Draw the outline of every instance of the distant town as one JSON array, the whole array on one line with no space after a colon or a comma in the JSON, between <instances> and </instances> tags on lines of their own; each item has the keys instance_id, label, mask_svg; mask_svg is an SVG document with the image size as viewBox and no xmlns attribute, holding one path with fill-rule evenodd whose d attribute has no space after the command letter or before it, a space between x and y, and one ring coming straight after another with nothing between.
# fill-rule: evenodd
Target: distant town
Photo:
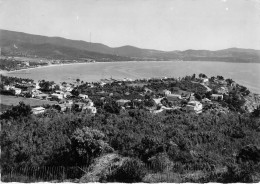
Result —
<instances>
[{"instance_id":1,"label":"distant town","mask_svg":"<svg viewBox=\"0 0 260 184\"><path fill-rule=\"evenodd\" d=\"M187 76L183 78L159 78L138 80L134 80L126 78L122 80L108 79L103 79L99 82L93 83L88 83L78 79L73 83L64 82L57 84L52 81L47 81L43 80L36 82L28 80L12 77L1 76L1 95L10 95L18 97L40 99L47 103L49 101L56 104L52 106L63 112L71 109L74 104L78 109L90 114L96 114L97 110L94 104L111 104L115 103L118 110L141 108L149 111L154 114L169 110L179 109L186 112L191 112L200 113L212 110L227 113L233 110L244 112L252 112L259 104L259 95L251 93L247 88L238 84L231 79L225 79L221 76L208 78L204 73L196 77L195 74L192 76ZM43 107L35 107L32 113L43 113L46 109ZM103 108L99 105L98 108Z\"/></svg>"}]
</instances>

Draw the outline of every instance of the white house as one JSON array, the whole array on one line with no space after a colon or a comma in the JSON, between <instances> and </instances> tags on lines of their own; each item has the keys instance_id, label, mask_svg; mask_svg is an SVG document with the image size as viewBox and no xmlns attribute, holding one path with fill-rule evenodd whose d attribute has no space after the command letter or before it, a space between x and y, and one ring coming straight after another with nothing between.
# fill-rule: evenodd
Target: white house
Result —
<instances>
[{"instance_id":1,"label":"white house","mask_svg":"<svg viewBox=\"0 0 260 184\"><path fill-rule=\"evenodd\" d=\"M220 100L218 99L223 100L223 95L221 94L212 94L211 97L213 100Z\"/></svg>"},{"instance_id":2,"label":"white house","mask_svg":"<svg viewBox=\"0 0 260 184\"><path fill-rule=\"evenodd\" d=\"M87 106L92 107L94 106L94 103L92 101L88 101Z\"/></svg>"},{"instance_id":3,"label":"white house","mask_svg":"<svg viewBox=\"0 0 260 184\"><path fill-rule=\"evenodd\" d=\"M88 95L83 94L79 94L78 96L83 99L88 99Z\"/></svg>"},{"instance_id":4,"label":"white house","mask_svg":"<svg viewBox=\"0 0 260 184\"><path fill-rule=\"evenodd\" d=\"M161 100L164 98L155 98L153 99L156 104L159 105L161 104Z\"/></svg>"},{"instance_id":5,"label":"white house","mask_svg":"<svg viewBox=\"0 0 260 184\"><path fill-rule=\"evenodd\" d=\"M163 91L164 95L166 95L166 96L172 93L170 92L172 91L170 91L166 89L164 90Z\"/></svg>"},{"instance_id":6,"label":"white house","mask_svg":"<svg viewBox=\"0 0 260 184\"><path fill-rule=\"evenodd\" d=\"M35 98L40 99L45 99L49 96L46 94L40 94L37 93L33 94Z\"/></svg>"},{"instance_id":7,"label":"white house","mask_svg":"<svg viewBox=\"0 0 260 184\"><path fill-rule=\"evenodd\" d=\"M37 114L44 113L45 112L45 108L41 107L34 107L36 108L32 108L32 112L33 114Z\"/></svg>"},{"instance_id":8,"label":"white house","mask_svg":"<svg viewBox=\"0 0 260 184\"><path fill-rule=\"evenodd\" d=\"M223 87L218 88L217 91L219 94L228 94L228 89L229 88L225 87L221 86Z\"/></svg>"},{"instance_id":9,"label":"white house","mask_svg":"<svg viewBox=\"0 0 260 184\"><path fill-rule=\"evenodd\" d=\"M181 99L182 99L181 95L177 94L170 94L166 96L168 101L175 101Z\"/></svg>"},{"instance_id":10,"label":"white house","mask_svg":"<svg viewBox=\"0 0 260 184\"><path fill-rule=\"evenodd\" d=\"M132 101L129 100L122 99L118 100L116 102L118 106L123 106L127 103Z\"/></svg>"},{"instance_id":11,"label":"white house","mask_svg":"<svg viewBox=\"0 0 260 184\"><path fill-rule=\"evenodd\" d=\"M192 101L188 102L188 103L186 107L187 111L190 111L188 112L192 111L197 113L201 113L202 111L202 104L200 102L196 101Z\"/></svg>"},{"instance_id":12,"label":"white house","mask_svg":"<svg viewBox=\"0 0 260 184\"><path fill-rule=\"evenodd\" d=\"M4 85L4 90L8 91L9 89L10 91L11 86L7 85Z\"/></svg>"},{"instance_id":13,"label":"white house","mask_svg":"<svg viewBox=\"0 0 260 184\"><path fill-rule=\"evenodd\" d=\"M91 114L96 114L97 112L97 111L96 107L90 106L86 106L88 107L84 108L86 112L86 113Z\"/></svg>"},{"instance_id":14,"label":"white house","mask_svg":"<svg viewBox=\"0 0 260 184\"><path fill-rule=\"evenodd\" d=\"M207 98L203 98L202 101L204 103L208 103L212 101Z\"/></svg>"},{"instance_id":15,"label":"white house","mask_svg":"<svg viewBox=\"0 0 260 184\"><path fill-rule=\"evenodd\" d=\"M58 99L60 99L60 100L64 98L63 95L64 94L53 93L52 95L51 93L51 97Z\"/></svg>"},{"instance_id":16,"label":"white house","mask_svg":"<svg viewBox=\"0 0 260 184\"><path fill-rule=\"evenodd\" d=\"M21 94L22 90L19 88L12 88L12 92L14 95L18 95Z\"/></svg>"},{"instance_id":17,"label":"white house","mask_svg":"<svg viewBox=\"0 0 260 184\"><path fill-rule=\"evenodd\" d=\"M35 87L36 89L40 89L39 83L37 83L39 82L35 83Z\"/></svg>"}]
</instances>

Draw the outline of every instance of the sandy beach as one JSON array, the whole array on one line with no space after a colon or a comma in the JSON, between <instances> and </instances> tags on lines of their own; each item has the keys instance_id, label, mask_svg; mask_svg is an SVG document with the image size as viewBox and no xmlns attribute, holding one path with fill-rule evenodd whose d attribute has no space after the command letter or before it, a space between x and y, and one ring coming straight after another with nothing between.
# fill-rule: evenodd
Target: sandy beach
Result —
<instances>
[{"instance_id":1,"label":"sandy beach","mask_svg":"<svg viewBox=\"0 0 260 184\"><path fill-rule=\"evenodd\" d=\"M83 64L90 64L88 63L70 63L66 64L54 64L42 66L35 67L29 68L20 69L16 70L9 71L5 70L0 70L0 74L4 74L2 75L9 73L14 73L20 71L27 71L35 69L43 68L54 67L68 65Z\"/></svg>"}]
</instances>

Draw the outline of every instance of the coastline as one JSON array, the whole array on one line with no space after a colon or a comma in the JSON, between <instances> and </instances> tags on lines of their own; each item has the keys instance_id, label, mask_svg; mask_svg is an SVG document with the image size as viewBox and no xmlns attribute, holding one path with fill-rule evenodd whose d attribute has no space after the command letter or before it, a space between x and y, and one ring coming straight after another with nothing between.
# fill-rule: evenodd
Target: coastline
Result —
<instances>
[{"instance_id":1,"label":"coastline","mask_svg":"<svg viewBox=\"0 0 260 184\"><path fill-rule=\"evenodd\" d=\"M215 62L211 64L204 65L205 62L193 61L180 62L174 61L148 61L143 63L143 61L131 61L130 63L125 61L119 61L115 62L94 62L100 64L95 64L91 62L82 62L68 63L54 64L48 65L29 68L25 68L16 70L9 71L5 70L0 70L1 75L21 77L22 78L31 78L37 80L44 78L43 76L50 70L51 71L50 75L44 77L48 80L64 81L79 78L85 81L91 82L98 81L108 76L112 76L118 78L122 78L127 77L135 79L145 78L149 78L155 75L158 68L162 68L163 73L158 72L158 77L165 76L165 72L168 73L174 73L174 75L168 75L171 76L182 76L182 74L189 74L191 70L193 74L196 73L208 71L207 76L214 75L220 75L227 76L224 74L229 74L228 78L235 79L238 83L247 87L252 93L256 94L260 94L258 85L256 85L258 76L257 73L259 65L252 65L256 72L252 72L252 67L246 68L248 64L244 65L234 65L234 63L228 63L227 68L231 68L242 66L240 74L248 78L236 78L236 76L232 70L228 69L223 73L214 71L216 70L207 70L212 68L211 65L215 66L217 64ZM61 72L60 77L58 79L55 73L56 69ZM148 71L149 75L142 75L142 71ZM161 66L161 64L163 65L167 64L168 67L166 68ZM223 62L219 62L218 65L220 64L224 66ZM72 68L77 68L76 73ZM98 71L94 73L93 68ZM181 68L176 71L175 72L175 68ZM250 71L250 75L244 75L249 73L247 72ZM202 63L202 67L200 67L199 63ZM58 68L53 68L56 66L61 66ZM86 71L89 75L84 75ZM252 75L249 81L247 79ZM39 69L34 71L31 69ZM140 66L140 67L135 67L135 65ZM136 70L134 69L141 68L141 69ZM83 68L84 72L80 69ZM81 63L82 65L76 65ZM42 70L41 68L47 68ZM90 64L88 65L83 65L84 64ZM63 69L58 69L61 67ZM171 70L167 69L172 68Z\"/></svg>"},{"instance_id":2,"label":"coastline","mask_svg":"<svg viewBox=\"0 0 260 184\"><path fill-rule=\"evenodd\" d=\"M42 66L27 68L20 69L8 71L6 70L0 70L0 73L1 75L10 73L19 71L23 71L35 69L42 68L52 67L61 66L67 65L82 64L90 64L86 62L81 62L83 63L71 63L63 64L65 63L61 64L54 64Z\"/></svg>"}]
</instances>

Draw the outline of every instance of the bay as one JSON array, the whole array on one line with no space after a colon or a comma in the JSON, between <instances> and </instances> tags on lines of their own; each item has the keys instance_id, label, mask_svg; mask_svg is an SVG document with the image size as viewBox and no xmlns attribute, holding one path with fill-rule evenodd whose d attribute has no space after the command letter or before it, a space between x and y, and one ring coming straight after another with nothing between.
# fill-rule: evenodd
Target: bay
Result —
<instances>
[{"instance_id":1,"label":"bay","mask_svg":"<svg viewBox=\"0 0 260 184\"><path fill-rule=\"evenodd\" d=\"M207 77L220 75L226 78L231 78L240 84L245 86L255 93L260 93L260 64L254 63L234 63L222 62L188 61L183 62L177 61L144 61L140 62L136 61L131 61L127 62L111 62L95 63L73 64L53 66L15 71L4 73L8 76L14 76L24 78L30 78L36 81L44 79L46 80L58 82L73 82L79 79L88 82L94 82L106 78L122 79L125 78L138 79L158 77L182 77L189 75L203 73L209 76Z\"/></svg>"}]
</instances>

